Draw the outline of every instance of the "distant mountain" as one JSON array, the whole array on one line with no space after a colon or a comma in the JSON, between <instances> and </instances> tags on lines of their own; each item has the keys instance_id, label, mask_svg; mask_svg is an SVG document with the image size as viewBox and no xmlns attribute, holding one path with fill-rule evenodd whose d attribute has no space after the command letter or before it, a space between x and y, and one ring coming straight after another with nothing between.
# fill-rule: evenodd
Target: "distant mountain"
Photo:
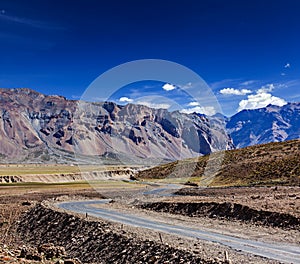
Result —
<instances>
[{"instance_id":1,"label":"distant mountain","mask_svg":"<svg viewBox=\"0 0 300 264\"><path fill-rule=\"evenodd\" d=\"M273 142L280 142L293 139L300 139L300 103L289 103L281 107L279 106L270 105L264 108L251 110L244 110L236 114L227 120L227 125L226 123L227 130L233 140L234 145L238 148L259 144Z\"/></svg>"},{"instance_id":2,"label":"distant mountain","mask_svg":"<svg viewBox=\"0 0 300 264\"><path fill-rule=\"evenodd\" d=\"M111 102L96 103L68 100L61 96L48 96L29 89L0 89L0 162L84 162L91 161L96 162L103 160L114 162L131 161L136 163L136 159L152 160L150 159L173 160L207 154L217 150L232 149L233 145L230 138L225 131L224 122L220 122L215 118L209 119L203 115L191 114L184 114L177 111L172 112L162 109L153 109L145 106L129 104L124 107Z\"/></svg>"}]
</instances>

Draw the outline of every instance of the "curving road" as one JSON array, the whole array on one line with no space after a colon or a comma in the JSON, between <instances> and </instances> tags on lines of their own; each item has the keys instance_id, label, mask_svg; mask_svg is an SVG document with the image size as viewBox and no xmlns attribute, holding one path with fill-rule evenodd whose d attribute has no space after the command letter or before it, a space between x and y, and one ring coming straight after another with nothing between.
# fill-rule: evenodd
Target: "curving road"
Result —
<instances>
[{"instance_id":1,"label":"curving road","mask_svg":"<svg viewBox=\"0 0 300 264\"><path fill-rule=\"evenodd\" d=\"M300 247L288 244L276 243L267 243L258 241L239 238L210 231L206 231L195 229L182 225L172 225L126 213L121 213L115 210L94 207L95 204L100 204L107 203L111 200L94 200L92 201L82 201L58 203L57 206L63 209L83 214L87 213L92 216L137 227L146 228L180 236L196 238L203 240L219 243L230 247L234 249L275 260L285 263L289 263L300 264Z\"/></svg>"}]
</instances>

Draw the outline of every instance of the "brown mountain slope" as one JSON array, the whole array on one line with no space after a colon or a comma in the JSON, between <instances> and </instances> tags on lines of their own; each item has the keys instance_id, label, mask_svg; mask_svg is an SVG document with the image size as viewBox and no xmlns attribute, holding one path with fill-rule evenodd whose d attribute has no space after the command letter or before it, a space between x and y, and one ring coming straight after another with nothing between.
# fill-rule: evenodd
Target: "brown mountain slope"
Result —
<instances>
[{"instance_id":1,"label":"brown mountain slope","mask_svg":"<svg viewBox=\"0 0 300 264\"><path fill-rule=\"evenodd\" d=\"M158 179L169 178L182 178L187 177L186 171L190 168L195 168L189 178L184 179L203 185L216 186L274 185L276 184L291 185L300 185L300 140L294 140L278 143L272 143L247 147L242 149L226 151L221 155L214 154L192 159L183 160L166 164L139 172L138 178L154 178ZM221 162L220 170L215 171L214 176L204 172L209 160L211 167L214 163Z\"/></svg>"},{"instance_id":2,"label":"brown mountain slope","mask_svg":"<svg viewBox=\"0 0 300 264\"><path fill-rule=\"evenodd\" d=\"M162 109L153 109L145 106L129 104L124 107L111 102L96 103L68 100L61 96L47 96L29 89L0 89L0 162L58 162L62 163L69 162L102 162L106 160L117 163L139 163L140 159L148 161L154 160L162 162L197 156L220 150L233 148L231 141L222 123L217 121L211 122L208 118L194 114L184 114L177 111L172 112Z\"/></svg>"}]
</instances>

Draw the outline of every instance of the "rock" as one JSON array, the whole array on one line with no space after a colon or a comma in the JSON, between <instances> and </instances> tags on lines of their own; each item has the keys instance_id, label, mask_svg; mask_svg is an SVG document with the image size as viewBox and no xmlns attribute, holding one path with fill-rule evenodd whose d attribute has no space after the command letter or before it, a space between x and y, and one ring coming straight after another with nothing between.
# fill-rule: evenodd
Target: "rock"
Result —
<instances>
[{"instance_id":1,"label":"rock","mask_svg":"<svg viewBox=\"0 0 300 264\"><path fill-rule=\"evenodd\" d=\"M28 260L41 261L42 261L42 257L40 255L34 254L27 254L25 258Z\"/></svg>"},{"instance_id":2,"label":"rock","mask_svg":"<svg viewBox=\"0 0 300 264\"><path fill-rule=\"evenodd\" d=\"M21 258L25 258L27 254L28 251L26 247L22 247L20 253L21 254L17 257Z\"/></svg>"},{"instance_id":3,"label":"rock","mask_svg":"<svg viewBox=\"0 0 300 264\"><path fill-rule=\"evenodd\" d=\"M130 175L130 180L136 181L138 179L132 175Z\"/></svg>"},{"instance_id":4,"label":"rock","mask_svg":"<svg viewBox=\"0 0 300 264\"><path fill-rule=\"evenodd\" d=\"M198 184L193 182L188 181L183 184L185 185L191 186L198 187Z\"/></svg>"},{"instance_id":5,"label":"rock","mask_svg":"<svg viewBox=\"0 0 300 264\"><path fill-rule=\"evenodd\" d=\"M67 260L66 260L62 263L67 264L81 264L82 262L81 263L79 259L69 259Z\"/></svg>"},{"instance_id":6,"label":"rock","mask_svg":"<svg viewBox=\"0 0 300 264\"><path fill-rule=\"evenodd\" d=\"M30 206L32 204L28 201L24 201L23 203L22 201L22 206Z\"/></svg>"},{"instance_id":7,"label":"rock","mask_svg":"<svg viewBox=\"0 0 300 264\"><path fill-rule=\"evenodd\" d=\"M55 246L52 244L43 244L38 247L38 251L39 253L43 253L46 259L51 259L55 257L57 258L65 255L65 251L64 247L59 246Z\"/></svg>"},{"instance_id":8,"label":"rock","mask_svg":"<svg viewBox=\"0 0 300 264\"><path fill-rule=\"evenodd\" d=\"M67 264L74 264L76 263L72 260L66 260L62 263Z\"/></svg>"}]
</instances>

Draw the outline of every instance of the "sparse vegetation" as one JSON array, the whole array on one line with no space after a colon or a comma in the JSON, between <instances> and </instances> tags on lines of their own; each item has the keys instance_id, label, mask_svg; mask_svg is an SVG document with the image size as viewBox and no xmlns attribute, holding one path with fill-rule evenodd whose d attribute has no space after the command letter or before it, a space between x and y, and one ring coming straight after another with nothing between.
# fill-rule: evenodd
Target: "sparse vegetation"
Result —
<instances>
[{"instance_id":1,"label":"sparse vegetation","mask_svg":"<svg viewBox=\"0 0 300 264\"><path fill-rule=\"evenodd\" d=\"M223 159L221 168L210 183L210 186L250 186L273 185L285 185L300 186L300 167L299 163L300 157L300 140L293 140L291 141L276 143L271 143L262 145L258 145L236 150L226 151L221 157ZM144 179L148 178L161 179L167 178L170 182L174 178L184 177L191 168L194 168L188 180L194 182L199 183L203 180L203 176L207 163L211 156L207 155L202 157L169 163L140 172L137 178Z\"/></svg>"}]
</instances>

